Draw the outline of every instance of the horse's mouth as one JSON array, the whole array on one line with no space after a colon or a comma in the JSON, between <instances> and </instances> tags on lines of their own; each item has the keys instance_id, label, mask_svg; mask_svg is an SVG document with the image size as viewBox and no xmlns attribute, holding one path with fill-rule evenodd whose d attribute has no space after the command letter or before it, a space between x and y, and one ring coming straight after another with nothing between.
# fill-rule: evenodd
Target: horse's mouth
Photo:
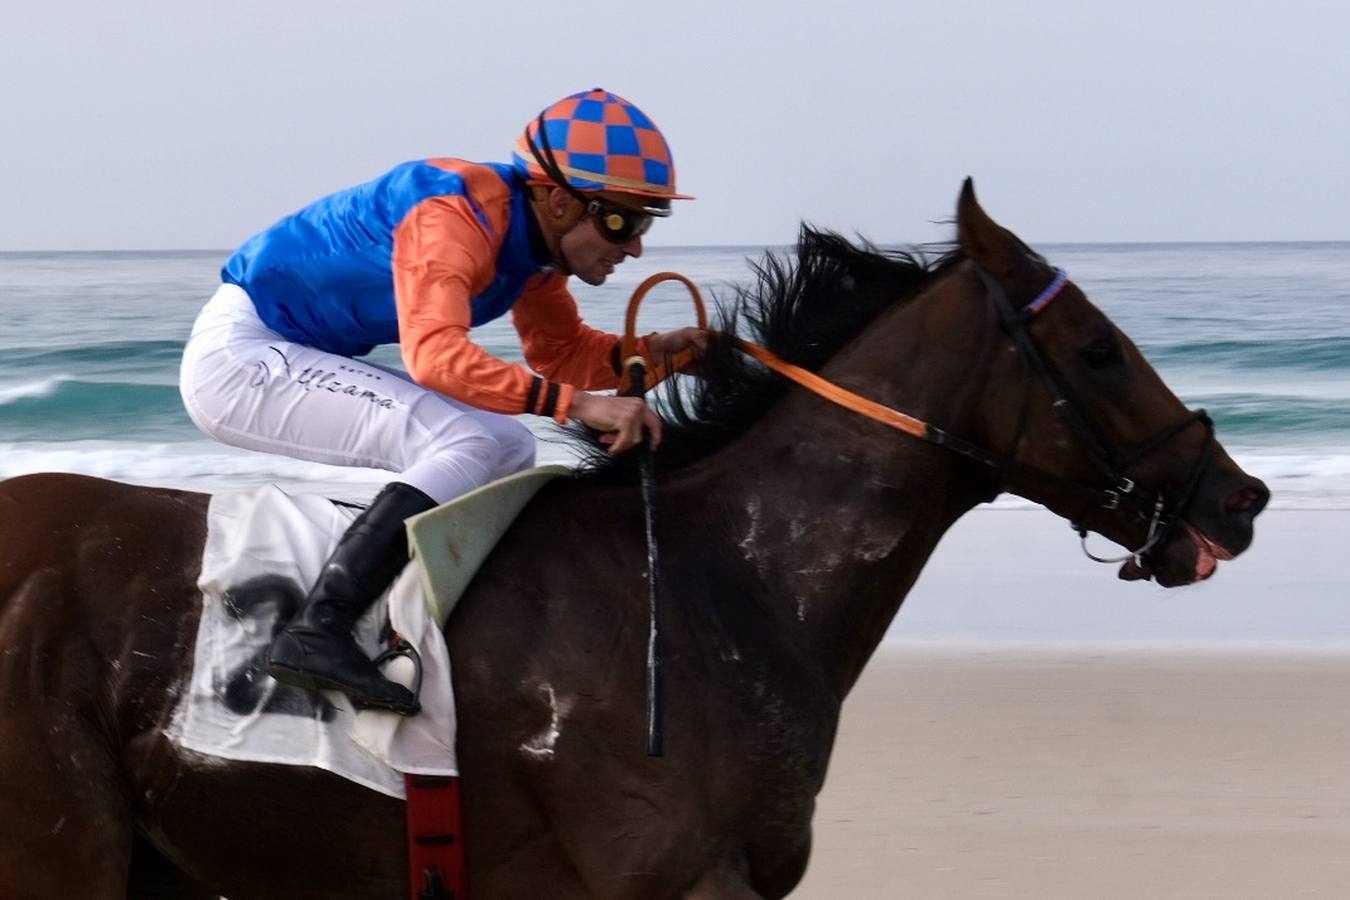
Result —
<instances>
[{"instance_id":1,"label":"horse's mouth","mask_svg":"<svg viewBox=\"0 0 1350 900\"><path fill-rule=\"evenodd\" d=\"M1189 522L1184 520L1181 524L1187 537L1194 550L1192 569L1177 578L1172 578L1158 572L1158 584L1168 587L1194 583L1208 579L1217 571L1219 561L1226 561L1234 559L1234 554L1222 545L1210 538ZM1152 580L1156 574L1151 564L1139 564L1133 558L1124 562L1117 576L1123 580Z\"/></svg>"}]
</instances>

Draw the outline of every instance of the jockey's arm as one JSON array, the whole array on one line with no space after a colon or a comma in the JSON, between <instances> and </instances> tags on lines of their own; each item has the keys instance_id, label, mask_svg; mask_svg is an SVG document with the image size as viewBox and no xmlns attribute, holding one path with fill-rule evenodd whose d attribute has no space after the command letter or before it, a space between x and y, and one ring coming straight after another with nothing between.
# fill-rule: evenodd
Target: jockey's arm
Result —
<instances>
[{"instance_id":1,"label":"jockey's arm","mask_svg":"<svg viewBox=\"0 0 1350 900\"><path fill-rule=\"evenodd\" d=\"M526 358L531 367L551 380L568 383L587 390L618 388L622 363L619 336L590 327L583 322L564 276L549 273L533 279L512 309L513 322L520 336ZM630 398L610 398L587 394L580 390L575 393L570 414L609 436L610 451L617 454L639 442L644 427L651 433L653 449L660 442L660 420L643 405L638 408ZM653 333L638 339L636 352L645 358L659 360L687 349L701 352L706 346L707 332L697 328L684 328L664 333Z\"/></svg>"},{"instance_id":2,"label":"jockey's arm","mask_svg":"<svg viewBox=\"0 0 1350 900\"><path fill-rule=\"evenodd\" d=\"M660 440L660 421L640 399L586 395L568 383L540 377L522 367L497 359L468 338L472 318L471 297L485 288L492 279L497 248L489 234L503 232L506 221L491 222L492 205L482 204L493 228L490 233L464 197L438 197L422 203L407 215L395 236L393 267L401 349L405 366L415 382L476 407L508 414L529 413L550 416L561 423L571 416L606 434L612 452L619 452L640 442L644 430L651 434L654 447ZM616 337L596 332L617 347ZM611 365L610 379L617 379Z\"/></svg>"},{"instance_id":3,"label":"jockey's arm","mask_svg":"<svg viewBox=\"0 0 1350 900\"><path fill-rule=\"evenodd\" d=\"M580 318L576 302L566 287L566 277L547 273L533 279L512 310L513 322L521 338L526 358L531 367L547 377L591 390L617 388L621 369L619 336L588 327ZM701 351L706 347L707 331L690 327L663 333L653 333L638 339L637 354L658 362L687 349Z\"/></svg>"},{"instance_id":4,"label":"jockey's arm","mask_svg":"<svg viewBox=\"0 0 1350 900\"><path fill-rule=\"evenodd\" d=\"M479 220L466 197L450 196L425 200L407 215L396 231L393 258L394 285L403 362L414 382L476 407L506 414L534 413L565 422L575 389L569 384L545 380L522 367L496 358L468 338L472 318L471 297L485 289L493 277L497 246L490 234L503 234L506 214L502 209L499 222L492 222L495 204L482 203L491 231Z\"/></svg>"},{"instance_id":5,"label":"jockey's arm","mask_svg":"<svg viewBox=\"0 0 1350 900\"><path fill-rule=\"evenodd\" d=\"M558 274L547 273L533 277L511 311L513 323L521 339L524 354L531 368L548 378L589 390L618 388L621 362L619 358L620 339L617 335L591 328L581 320L576 302L567 287L567 277ZM645 356L650 353L649 336L638 339L638 352Z\"/></svg>"}]
</instances>

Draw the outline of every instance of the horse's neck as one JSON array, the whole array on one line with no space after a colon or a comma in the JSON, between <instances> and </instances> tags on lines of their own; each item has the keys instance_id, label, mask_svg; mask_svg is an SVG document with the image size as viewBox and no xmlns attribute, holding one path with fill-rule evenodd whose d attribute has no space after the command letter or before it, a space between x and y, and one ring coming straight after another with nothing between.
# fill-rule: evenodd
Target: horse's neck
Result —
<instances>
[{"instance_id":1,"label":"horse's neck","mask_svg":"<svg viewBox=\"0 0 1350 900\"><path fill-rule=\"evenodd\" d=\"M944 531L978 501L986 486L971 483L968 470L953 454L889 429L797 390L697 479L697 493L724 512L726 551L738 565L753 598L777 631L778 645L799 648L809 664L816 664L841 697L855 681ZM877 350L860 341L824 373L906 411L931 416L951 428L971 427L956 407L968 405L949 387L956 375L936 368L935 357L916 338L907 346L887 346L885 352L914 371L883 387L863 371L876 371ZM969 360L961 378L970 381Z\"/></svg>"}]
</instances>

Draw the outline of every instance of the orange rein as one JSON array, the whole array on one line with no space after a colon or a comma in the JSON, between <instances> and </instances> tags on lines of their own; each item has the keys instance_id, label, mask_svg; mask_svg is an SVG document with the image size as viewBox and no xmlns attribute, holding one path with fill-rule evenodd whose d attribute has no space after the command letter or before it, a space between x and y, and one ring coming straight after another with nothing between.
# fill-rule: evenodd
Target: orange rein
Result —
<instances>
[{"instance_id":1,"label":"orange rein","mask_svg":"<svg viewBox=\"0 0 1350 900\"><path fill-rule=\"evenodd\" d=\"M916 437L926 439L928 426L922 421L842 388L807 370L783 360L763 347L733 336L738 348L766 366L833 403ZM684 350L672 359L672 371L666 371L663 366L653 366L637 355L636 321L639 304L653 286L665 281L679 281L688 288L696 308L698 327L707 330L707 321L704 303L697 287L688 277L672 272L653 274L639 285L629 302L621 346L625 388L629 385L631 365L641 364L646 372L645 389L650 389L692 361L692 353Z\"/></svg>"},{"instance_id":2,"label":"orange rein","mask_svg":"<svg viewBox=\"0 0 1350 900\"><path fill-rule=\"evenodd\" d=\"M927 439L928 425L922 421L842 388L810 371L785 361L761 346L733 337L739 349L760 361L764 365L833 403L916 437Z\"/></svg>"},{"instance_id":3,"label":"orange rein","mask_svg":"<svg viewBox=\"0 0 1350 900\"><path fill-rule=\"evenodd\" d=\"M699 289L687 276L672 272L661 272L648 277L635 290L629 302L625 320L625 329L620 345L622 372L621 394L627 394L630 387L631 368L634 363L641 364L646 374L644 390L649 390L692 361L694 355L689 351L682 351L671 359L671 371L667 371L663 365L654 365L637 355L636 329L638 308L649 291L658 284L667 281L678 281L686 286L694 303L698 327L707 330L707 318L705 306Z\"/></svg>"}]
</instances>

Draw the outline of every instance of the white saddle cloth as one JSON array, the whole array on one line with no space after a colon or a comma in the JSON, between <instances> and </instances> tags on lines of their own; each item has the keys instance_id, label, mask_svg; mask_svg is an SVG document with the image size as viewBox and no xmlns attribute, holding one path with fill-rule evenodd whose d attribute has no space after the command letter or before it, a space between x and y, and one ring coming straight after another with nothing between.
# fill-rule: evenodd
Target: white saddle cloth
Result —
<instances>
[{"instance_id":1,"label":"white saddle cloth","mask_svg":"<svg viewBox=\"0 0 1350 900\"><path fill-rule=\"evenodd\" d=\"M318 767L390 796L404 798L403 774L456 775L456 721L450 662L439 624L429 613L422 582L436 586L433 604L441 623L494 543L540 486L568 469L547 467L518 474L409 521L418 564L409 565L384 597L357 623L356 640L373 658L383 646L378 638L387 613L391 626L416 649L422 660L421 713L405 718L385 711L355 710L340 691L314 692L279 684L266 671L268 649L281 621L292 616L343 532L359 511L316 496L288 495L275 487L212 496L208 513L208 533L198 585L204 598L191 675L167 734L185 749L225 759ZM395 660L385 666L386 676L412 687L413 666L408 660ZM468 564L451 575L450 556Z\"/></svg>"}]
</instances>

